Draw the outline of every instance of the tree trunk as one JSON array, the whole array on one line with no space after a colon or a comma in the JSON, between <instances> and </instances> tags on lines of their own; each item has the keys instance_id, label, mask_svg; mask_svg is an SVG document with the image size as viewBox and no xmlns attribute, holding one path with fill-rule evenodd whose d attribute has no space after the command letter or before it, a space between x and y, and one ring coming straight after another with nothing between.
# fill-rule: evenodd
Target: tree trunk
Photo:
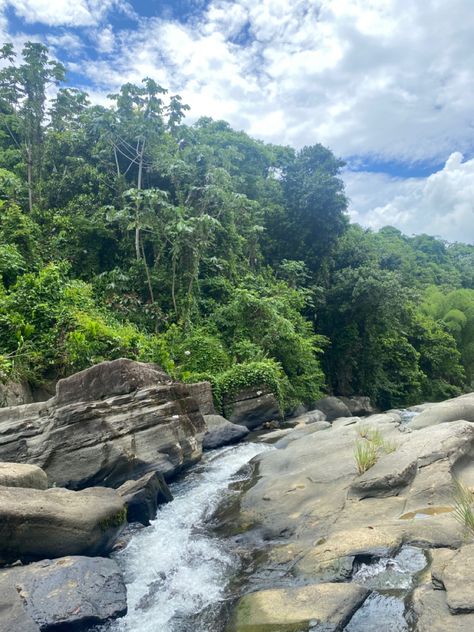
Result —
<instances>
[{"instance_id":1,"label":"tree trunk","mask_svg":"<svg viewBox=\"0 0 474 632\"><path fill-rule=\"evenodd\" d=\"M28 193L29 211L32 212L33 208L33 167L32 160L31 147L28 146L26 150L27 156L27 171Z\"/></svg>"}]
</instances>

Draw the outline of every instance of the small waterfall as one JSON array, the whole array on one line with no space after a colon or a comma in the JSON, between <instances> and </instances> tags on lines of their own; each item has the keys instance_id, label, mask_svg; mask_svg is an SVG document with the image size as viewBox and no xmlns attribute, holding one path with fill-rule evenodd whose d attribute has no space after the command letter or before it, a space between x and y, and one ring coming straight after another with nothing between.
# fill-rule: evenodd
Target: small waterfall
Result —
<instances>
[{"instance_id":1,"label":"small waterfall","mask_svg":"<svg viewBox=\"0 0 474 632\"><path fill-rule=\"evenodd\" d=\"M229 482L246 479L245 475L236 476L237 472L256 455L271 448L262 444L244 443L207 454L201 463L188 473L183 480L172 486L174 501L160 508L156 518L149 527L134 536L127 547L115 556L123 570L127 586L129 611L126 617L114 623L111 629L115 632L182 632L189 628L196 632L208 632L213 608L225 599L228 582L238 569L239 561L224 541L212 535L206 527L206 521L215 510L227 491ZM206 623L199 624L199 614L211 608L211 614L206 613Z\"/></svg>"}]
</instances>

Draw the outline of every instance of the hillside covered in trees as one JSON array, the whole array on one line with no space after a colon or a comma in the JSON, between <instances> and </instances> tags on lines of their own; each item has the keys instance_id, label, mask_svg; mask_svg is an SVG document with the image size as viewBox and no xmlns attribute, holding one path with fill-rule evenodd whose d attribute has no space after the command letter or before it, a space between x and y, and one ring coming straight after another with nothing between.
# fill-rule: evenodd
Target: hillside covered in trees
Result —
<instances>
[{"instance_id":1,"label":"hillside covered in trees","mask_svg":"<svg viewBox=\"0 0 474 632\"><path fill-rule=\"evenodd\" d=\"M268 384L288 410L298 402L311 402L326 392L369 395L381 407L388 408L418 401L443 399L474 388L474 245L448 244L427 234L409 237L388 226L376 233L350 224L340 172L344 164L320 143L298 150L259 142L221 122L203 117L190 126L185 121L187 106L148 77L139 85L126 84L109 97L109 106L92 105L86 93L64 86L65 72L41 44L28 43L20 54L9 43L1 49L0 98L0 379L41 383L65 376L105 359L126 357L158 363L176 378L191 381L210 379L217 398L247 385Z\"/></svg>"}]
</instances>

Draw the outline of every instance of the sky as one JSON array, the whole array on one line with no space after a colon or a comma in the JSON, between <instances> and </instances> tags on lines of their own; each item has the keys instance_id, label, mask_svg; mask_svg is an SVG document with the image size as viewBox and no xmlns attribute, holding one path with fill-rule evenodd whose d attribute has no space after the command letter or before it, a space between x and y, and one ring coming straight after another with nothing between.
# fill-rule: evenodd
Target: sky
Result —
<instances>
[{"instance_id":1,"label":"sky","mask_svg":"<svg viewBox=\"0 0 474 632\"><path fill-rule=\"evenodd\" d=\"M264 141L300 147L321 142L347 163L343 172L352 220L374 229L393 224L408 235L425 232L447 240L474 243L474 0L175 0L0 0L0 27L3 41L12 41L19 47L25 40L40 41L50 46L51 53L66 65L70 84L88 91L93 102L106 103L106 95L127 81L136 82L149 75L191 106L188 122L203 115L227 120L232 126Z\"/></svg>"}]
</instances>

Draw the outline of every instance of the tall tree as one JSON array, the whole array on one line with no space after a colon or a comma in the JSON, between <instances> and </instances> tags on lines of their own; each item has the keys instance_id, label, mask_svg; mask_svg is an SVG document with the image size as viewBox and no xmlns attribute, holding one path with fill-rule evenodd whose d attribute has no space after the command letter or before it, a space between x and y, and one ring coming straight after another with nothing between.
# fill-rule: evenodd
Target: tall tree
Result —
<instances>
[{"instance_id":1,"label":"tall tree","mask_svg":"<svg viewBox=\"0 0 474 632\"><path fill-rule=\"evenodd\" d=\"M41 163L47 95L47 88L64 80L65 72L64 66L49 57L48 50L43 44L27 42L22 50L22 63L16 64L16 54L12 43L5 44L0 50L0 58L8 63L0 71L0 100L2 113L1 120L16 146L21 150L26 164L28 188L28 201L30 212L40 196Z\"/></svg>"}]
</instances>

